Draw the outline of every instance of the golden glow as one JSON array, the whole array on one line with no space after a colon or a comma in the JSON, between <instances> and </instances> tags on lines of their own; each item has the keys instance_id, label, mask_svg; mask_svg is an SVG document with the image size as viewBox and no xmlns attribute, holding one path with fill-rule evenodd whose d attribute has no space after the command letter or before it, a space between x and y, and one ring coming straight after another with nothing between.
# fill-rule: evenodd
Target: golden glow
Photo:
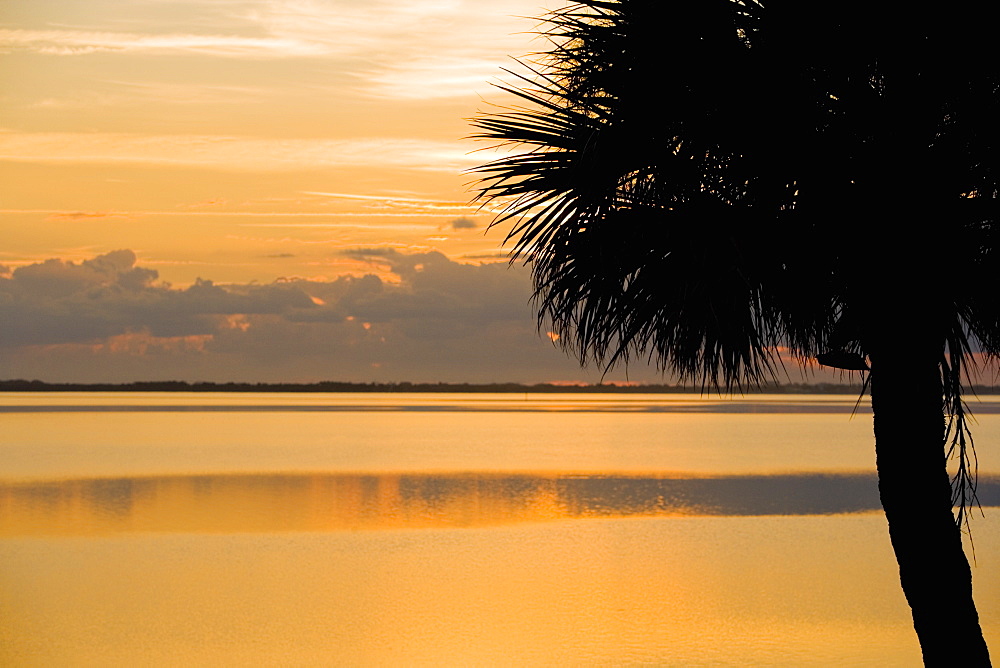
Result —
<instances>
[{"instance_id":1,"label":"golden glow","mask_svg":"<svg viewBox=\"0 0 1000 668\"><path fill-rule=\"evenodd\" d=\"M469 134L467 122L487 98L502 104L505 97L491 85L509 64L508 56L535 50L524 18L545 10L537 2L491 3L478 0L353 3L277 0L217 4L193 2L177 9L161 3L122 2L111 11L40 0L8 13L0 33L0 58L4 58L4 120L0 131L1 221L5 242L0 264L16 267L52 257L77 261L122 247L135 248L143 265L158 268L162 279L183 286L201 277L223 282L269 282L287 276L329 279L352 271L336 254L344 248L392 243L404 248L440 250L456 260L494 252L499 240L463 227L444 237L438 231L453 218L482 216L469 202L464 170L483 161L477 145L462 138ZM247 226L261 226L262 234L248 234Z\"/></svg>"},{"instance_id":2,"label":"golden glow","mask_svg":"<svg viewBox=\"0 0 1000 668\"><path fill-rule=\"evenodd\" d=\"M102 537L8 538L0 544L5 622L0 628L0 661L7 665L71 664L216 665L603 665L616 664L697 665L708 662L721 665L915 665L920 656L880 516L868 515L785 518L661 518L576 520L486 527L364 531L340 530L205 534L171 531ZM997 570L981 563L975 573L987 639L996 643ZM984 521L976 548L995 555L997 531ZM199 513L194 503L176 513ZM252 504L247 513L265 510Z\"/></svg>"},{"instance_id":3,"label":"golden glow","mask_svg":"<svg viewBox=\"0 0 1000 668\"><path fill-rule=\"evenodd\" d=\"M833 475L841 466L870 456L870 443L854 454L838 437L850 412L817 414L850 401L812 396L790 403L811 413L712 413L713 402L678 395L667 413L663 397L558 395L88 394L25 395L6 396L0 440L0 664L7 665L684 665L915 665L920 655L882 516L850 503L877 504L872 474ZM994 506L973 520L976 541L975 592L988 643L1000 640L1000 532ZM773 412L779 398L759 397L725 407ZM999 427L996 415L983 414L980 427L985 436ZM777 461L799 474L770 475ZM996 478L984 475L984 492L994 493Z\"/></svg>"},{"instance_id":4,"label":"golden glow","mask_svg":"<svg viewBox=\"0 0 1000 668\"><path fill-rule=\"evenodd\" d=\"M140 477L216 473L347 472L398 473L524 472L563 472L644 474L648 472L759 474L794 471L872 471L871 425L864 415L851 419L854 397L760 395L742 400L702 400L696 395L505 394L145 393L70 393L49 395L7 394L1 413L5 427L0 432L0 460L7 480ZM983 413L976 433L987 443L1000 438L1000 419ZM238 433L241 441L223 449L213 444L229 442ZM141 338L131 344L152 346L154 342ZM352 322L363 333L362 321Z\"/></svg>"}]
</instances>

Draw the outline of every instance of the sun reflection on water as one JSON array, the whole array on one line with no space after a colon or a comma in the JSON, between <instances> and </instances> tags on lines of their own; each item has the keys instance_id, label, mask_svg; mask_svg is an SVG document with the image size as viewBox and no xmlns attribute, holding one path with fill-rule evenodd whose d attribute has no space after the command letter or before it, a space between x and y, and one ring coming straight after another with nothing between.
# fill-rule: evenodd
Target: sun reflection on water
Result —
<instances>
[{"instance_id":1,"label":"sun reflection on water","mask_svg":"<svg viewBox=\"0 0 1000 668\"><path fill-rule=\"evenodd\" d=\"M0 414L0 665L343 665L348 666L533 665L859 665L907 666L919 663L919 653L879 506L872 465L870 421L849 418L853 398L753 398L729 404L690 397L330 396L98 396L14 397ZM976 542L975 591L988 643L1000 643L999 484L988 445L1000 441L1000 419L986 410L976 432L982 437L980 495L987 516L972 519Z\"/></svg>"}]
</instances>

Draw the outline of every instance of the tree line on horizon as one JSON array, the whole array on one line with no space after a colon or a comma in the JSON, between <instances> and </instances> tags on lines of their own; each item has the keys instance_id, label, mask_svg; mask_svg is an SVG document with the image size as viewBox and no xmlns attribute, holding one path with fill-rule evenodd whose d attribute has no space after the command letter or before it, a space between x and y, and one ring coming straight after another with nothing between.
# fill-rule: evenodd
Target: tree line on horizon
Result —
<instances>
[{"instance_id":1,"label":"tree line on horizon","mask_svg":"<svg viewBox=\"0 0 1000 668\"><path fill-rule=\"evenodd\" d=\"M512 383L482 383L358 382L324 381L309 383L192 382L175 380L165 381L140 381L124 383L59 383L36 380L12 379L0 381L0 392L294 392L398 392L499 393L596 393L670 394L683 393L710 394L709 390L689 385L677 384L619 384L613 383L579 384L538 383L534 384ZM744 394L858 394L862 389L861 384L819 383L774 383L746 389ZM976 391L980 394L1000 394L1000 386L977 386Z\"/></svg>"}]
</instances>

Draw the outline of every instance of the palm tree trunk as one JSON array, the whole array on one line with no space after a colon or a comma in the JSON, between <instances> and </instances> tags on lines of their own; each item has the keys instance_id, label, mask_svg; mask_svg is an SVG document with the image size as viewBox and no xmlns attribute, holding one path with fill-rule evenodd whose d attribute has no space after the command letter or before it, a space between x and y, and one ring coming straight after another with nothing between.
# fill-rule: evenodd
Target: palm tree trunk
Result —
<instances>
[{"instance_id":1,"label":"palm tree trunk","mask_svg":"<svg viewBox=\"0 0 1000 668\"><path fill-rule=\"evenodd\" d=\"M972 596L971 570L962 546L961 534L953 516L950 485L944 450L945 426L942 408L942 380L939 366L943 346L931 336L918 336L912 341L887 341L871 348L872 400L880 496L888 522L890 537L899 567L902 587L910 608L926 666L991 666Z\"/></svg>"}]
</instances>

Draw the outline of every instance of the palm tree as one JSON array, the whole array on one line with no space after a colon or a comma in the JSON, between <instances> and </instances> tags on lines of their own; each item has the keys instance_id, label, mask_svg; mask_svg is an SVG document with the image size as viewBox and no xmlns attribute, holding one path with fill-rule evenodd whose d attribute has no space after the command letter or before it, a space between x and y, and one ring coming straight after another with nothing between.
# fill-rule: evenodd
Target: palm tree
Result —
<instances>
[{"instance_id":1,"label":"palm tree","mask_svg":"<svg viewBox=\"0 0 1000 668\"><path fill-rule=\"evenodd\" d=\"M958 652L965 666L990 665L972 596L971 572L961 544L962 519L974 500L974 457L961 393L978 353L1000 355L1000 304L992 288L997 272L1000 85L989 22L978 18L978 5L948 6L948 15L853 0L833 5L785 0L584 0L547 16L542 32L552 44L507 91L521 98L520 106L475 119L480 138L519 149L479 168L479 201L500 207L495 223L512 223L513 257L531 264L540 323L549 321L568 349L608 367L640 358L704 387L740 389L774 378L783 369L779 346L799 362L870 370L879 486L904 589L926 665L952 665ZM945 448L958 460L958 473L950 481Z\"/></svg>"}]
</instances>

